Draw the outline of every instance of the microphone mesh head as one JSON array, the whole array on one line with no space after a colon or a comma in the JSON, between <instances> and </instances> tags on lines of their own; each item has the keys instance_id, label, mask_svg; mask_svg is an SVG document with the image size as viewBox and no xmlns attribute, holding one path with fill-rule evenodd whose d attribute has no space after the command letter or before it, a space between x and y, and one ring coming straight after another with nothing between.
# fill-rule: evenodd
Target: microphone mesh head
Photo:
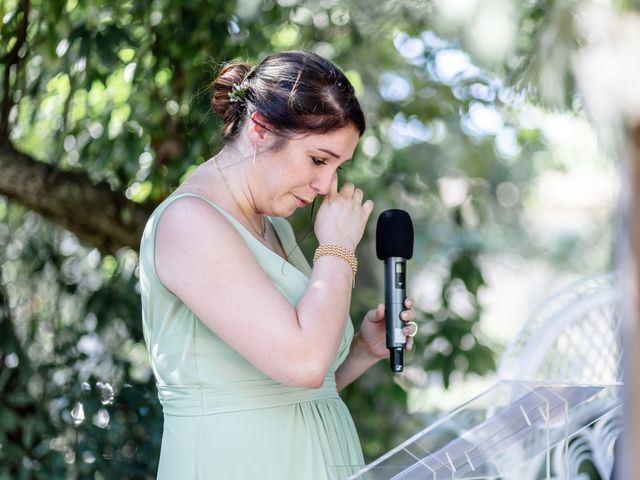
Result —
<instances>
[{"instance_id":1,"label":"microphone mesh head","mask_svg":"<svg viewBox=\"0 0 640 480\"><path fill-rule=\"evenodd\" d=\"M413 250L414 232L412 222L409 215L406 211L398 209L390 209L381 213L378 219L376 233L376 247L377 257L381 260L391 257L401 257L407 259L412 258Z\"/></svg>"}]
</instances>

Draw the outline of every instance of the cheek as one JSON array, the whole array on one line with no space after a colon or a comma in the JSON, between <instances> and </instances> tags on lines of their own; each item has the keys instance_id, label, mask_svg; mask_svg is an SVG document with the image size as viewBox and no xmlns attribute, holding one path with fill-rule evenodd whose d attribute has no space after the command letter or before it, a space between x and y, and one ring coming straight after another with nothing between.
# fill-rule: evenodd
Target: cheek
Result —
<instances>
[{"instance_id":1,"label":"cheek","mask_svg":"<svg viewBox=\"0 0 640 480\"><path fill-rule=\"evenodd\" d=\"M268 198L271 199L284 195L293 189L303 187L310 184L318 173L318 169L310 161L305 162L304 155L298 154L294 155L289 152L285 152L277 158L276 158L262 169L261 186L266 192Z\"/></svg>"},{"instance_id":2,"label":"cheek","mask_svg":"<svg viewBox=\"0 0 640 480\"><path fill-rule=\"evenodd\" d=\"M261 181L263 182L262 185L266 192L269 199L272 200L282 196L288 192L292 185L292 180L291 176L287 174L287 172L280 169L274 169L266 174Z\"/></svg>"}]
</instances>

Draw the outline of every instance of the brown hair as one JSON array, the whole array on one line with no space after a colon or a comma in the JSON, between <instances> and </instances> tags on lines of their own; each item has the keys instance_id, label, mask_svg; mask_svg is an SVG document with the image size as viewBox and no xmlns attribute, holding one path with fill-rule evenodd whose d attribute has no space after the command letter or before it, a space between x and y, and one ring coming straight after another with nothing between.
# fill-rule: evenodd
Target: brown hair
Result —
<instances>
[{"instance_id":1,"label":"brown hair","mask_svg":"<svg viewBox=\"0 0 640 480\"><path fill-rule=\"evenodd\" d=\"M223 65L213 84L214 93L211 102L213 110L221 114L224 122L222 133L225 142L230 142L237 136L241 126L250 113L257 111L270 123L276 134L286 138L294 134L315 133L326 133L352 124L362 134L365 129L365 119L352 85L346 77L333 63L314 53L299 51L290 51L270 55L254 68L245 62L230 62Z\"/></svg>"}]
</instances>

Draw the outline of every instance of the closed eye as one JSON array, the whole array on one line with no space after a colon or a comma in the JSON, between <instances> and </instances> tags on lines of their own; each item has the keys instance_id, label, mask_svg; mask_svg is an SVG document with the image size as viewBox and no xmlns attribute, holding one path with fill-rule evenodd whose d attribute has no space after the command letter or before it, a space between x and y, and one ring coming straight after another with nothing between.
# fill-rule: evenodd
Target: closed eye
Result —
<instances>
[{"instance_id":1,"label":"closed eye","mask_svg":"<svg viewBox=\"0 0 640 480\"><path fill-rule=\"evenodd\" d=\"M322 158L314 157L313 156L309 158L311 158L315 166L322 166L327 165L327 164L326 160L320 159ZM337 169L338 170L342 170L342 166L338 166Z\"/></svg>"}]
</instances>

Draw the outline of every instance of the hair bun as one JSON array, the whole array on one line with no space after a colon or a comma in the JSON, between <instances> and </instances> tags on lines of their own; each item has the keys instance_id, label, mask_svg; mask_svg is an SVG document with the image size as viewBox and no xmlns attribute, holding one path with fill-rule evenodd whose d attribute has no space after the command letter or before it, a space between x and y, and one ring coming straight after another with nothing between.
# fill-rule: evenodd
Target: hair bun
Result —
<instances>
[{"instance_id":1,"label":"hair bun","mask_svg":"<svg viewBox=\"0 0 640 480\"><path fill-rule=\"evenodd\" d=\"M285 140L297 134L322 134L348 126L354 126L361 136L365 128L365 119L352 85L342 71L328 60L314 53L301 51L287 51L266 56L254 69L246 61L233 61L222 65L213 84L212 109L223 116L222 139L225 144L234 140L243 129L242 125L249 122L249 113L256 112L263 116L279 140ZM274 141L274 152L282 144Z\"/></svg>"},{"instance_id":2,"label":"hair bun","mask_svg":"<svg viewBox=\"0 0 640 480\"><path fill-rule=\"evenodd\" d=\"M232 91L234 83L239 85L243 82L252 67L249 63L243 62L229 62L223 65L216 78L213 82L213 95L211 101L212 109L225 117L225 125L227 122L227 117L230 110L235 110L239 102L231 102L229 95Z\"/></svg>"}]
</instances>

